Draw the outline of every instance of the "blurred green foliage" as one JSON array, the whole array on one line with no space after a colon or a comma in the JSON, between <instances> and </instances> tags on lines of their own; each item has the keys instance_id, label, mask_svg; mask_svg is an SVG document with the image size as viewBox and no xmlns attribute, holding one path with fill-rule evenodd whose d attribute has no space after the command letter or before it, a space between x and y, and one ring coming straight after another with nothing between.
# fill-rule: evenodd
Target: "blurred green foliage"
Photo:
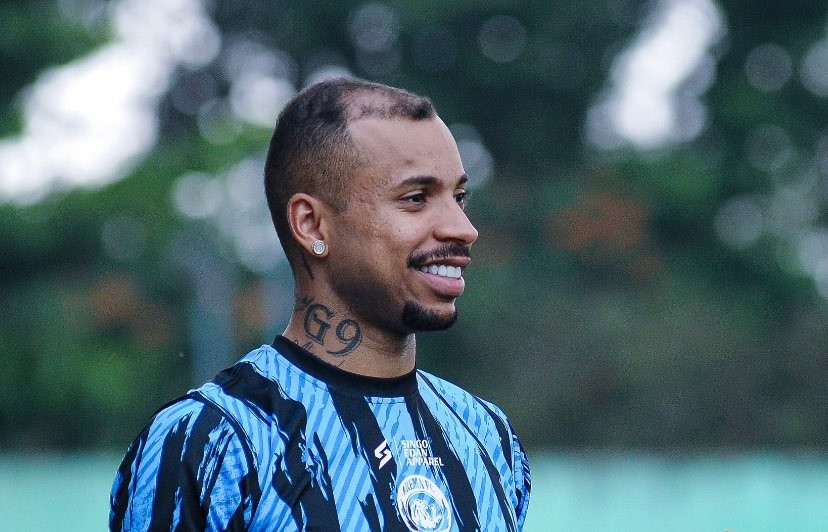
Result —
<instances>
[{"instance_id":1,"label":"blurred green foliage","mask_svg":"<svg viewBox=\"0 0 828 532\"><path fill-rule=\"evenodd\" d=\"M716 56L716 78L704 96L709 124L698 138L675 147L642 153L626 147L606 154L584 144L586 113L606 86L613 57L636 37L651 4L634 0L534 2L387 2L397 15L399 36L390 59L360 52L349 29L362 2L216 2L208 2L225 47L242 39L289 56L287 78L298 87L320 66L333 63L362 76L431 96L447 124L472 124L494 161L493 177L474 191L469 214L480 230L459 323L451 331L419 336L419 364L503 406L530 447L825 447L828 442L828 314L813 279L796 266L791 241L767 232L745 246L729 246L716 235L716 215L733 196L771 198L800 170L794 164L769 172L752 165L746 144L755 128L770 124L786 130L799 161L816 159L828 116L825 99L809 92L793 77L781 90L764 92L747 82L743 69L749 51L769 41L785 48L797 64L813 43L825 38L826 7L802 0L755 7L752 2L720 2L729 33ZM215 226L177 214L172 197L177 178L193 171L220 177L241 160L264 152L270 130L245 124L227 142L209 142L199 132L198 116L181 110L171 94L200 75L213 79L220 98L226 97L233 80L221 68L221 56L198 69L180 69L159 107L161 135L153 151L123 180L103 188L56 193L33 206L0 205L0 447L123 448L155 408L200 382L199 334L212 315L197 286L198 274L216 265L230 296L218 312L231 337L214 349L211 372L281 332L292 295L287 267L282 263L263 275L243 265ZM21 128L18 93L42 71L89 53L110 37L106 24L69 21L53 1L0 5L0 133L10 136ZM514 60L495 62L480 52L480 27L497 14L515 18L525 30L525 46ZM817 168L815 228L826 221L828 165Z\"/></svg>"}]
</instances>

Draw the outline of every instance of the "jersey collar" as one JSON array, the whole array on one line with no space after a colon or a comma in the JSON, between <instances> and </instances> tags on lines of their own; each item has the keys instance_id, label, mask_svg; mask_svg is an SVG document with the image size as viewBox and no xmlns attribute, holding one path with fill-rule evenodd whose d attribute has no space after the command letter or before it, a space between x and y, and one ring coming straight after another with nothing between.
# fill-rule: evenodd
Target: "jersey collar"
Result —
<instances>
[{"instance_id":1,"label":"jersey collar","mask_svg":"<svg viewBox=\"0 0 828 532\"><path fill-rule=\"evenodd\" d=\"M352 395L386 397L402 397L414 394L417 390L416 369L399 377L388 378L372 377L345 371L327 363L283 336L279 335L275 339L272 345L280 354L296 367L323 382L333 391Z\"/></svg>"}]
</instances>

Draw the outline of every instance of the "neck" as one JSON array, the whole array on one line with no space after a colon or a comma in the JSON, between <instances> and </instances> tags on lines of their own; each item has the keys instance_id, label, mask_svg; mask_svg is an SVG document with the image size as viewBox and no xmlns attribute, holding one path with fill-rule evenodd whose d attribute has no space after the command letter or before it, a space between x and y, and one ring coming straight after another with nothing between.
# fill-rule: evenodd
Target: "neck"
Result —
<instances>
[{"instance_id":1,"label":"neck","mask_svg":"<svg viewBox=\"0 0 828 532\"><path fill-rule=\"evenodd\" d=\"M401 334L380 330L367 324L362 320L348 315L347 311L309 297L299 297L296 302L293 315L283 335L322 360L345 371L372 377L397 377L412 371L415 367L416 341L413 333Z\"/></svg>"}]
</instances>

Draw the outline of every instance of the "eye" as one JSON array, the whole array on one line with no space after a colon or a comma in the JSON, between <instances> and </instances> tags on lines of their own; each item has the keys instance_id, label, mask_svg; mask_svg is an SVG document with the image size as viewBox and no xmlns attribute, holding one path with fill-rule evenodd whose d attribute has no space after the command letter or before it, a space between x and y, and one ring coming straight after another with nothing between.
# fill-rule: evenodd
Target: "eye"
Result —
<instances>
[{"instance_id":1,"label":"eye","mask_svg":"<svg viewBox=\"0 0 828 532\"><path fill-rule=\"evenodd\" d=\"M455 193L455 200L461 208L465 208L470 197L470 191L462 190Z\"/></svg>"},{"instance_id":2,"label":"eye","mask_svg":"<svg viewBox=\"0 0 828 532\"><path fill-rule=\"evenodd\" d=\"M402 199L404 202L416 205L419 205L425 202L426 198L424 192L416 192L403 197Z\"/></svg>"}]
</instances>

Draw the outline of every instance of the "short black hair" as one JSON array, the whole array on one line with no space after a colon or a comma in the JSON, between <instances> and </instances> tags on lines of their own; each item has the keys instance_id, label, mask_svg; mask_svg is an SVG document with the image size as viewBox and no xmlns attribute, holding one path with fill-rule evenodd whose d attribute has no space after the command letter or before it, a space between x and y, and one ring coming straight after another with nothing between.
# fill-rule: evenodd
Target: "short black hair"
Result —
<instances>
[{"instance_id":1,"label":"short black hair","mask_svg":"<svg viewBox=\"0 0 828 532\"><path fill-rule=\"evenodd\" d=\"M354 173L365 160L349 134L348 127L350 121L370 117L394 119L401 118L416 121L436 118L436 112L431 100L400 89L351 77L344 77L325 80L308 86L289 102L280 114L270 143L264 170L265 193L273 222L286 255L291 258L292 238L287 218L287 202L293 194L303 192L319 197L339 211L346 208L350 184Z\"/></svg>"}]
</instances>

